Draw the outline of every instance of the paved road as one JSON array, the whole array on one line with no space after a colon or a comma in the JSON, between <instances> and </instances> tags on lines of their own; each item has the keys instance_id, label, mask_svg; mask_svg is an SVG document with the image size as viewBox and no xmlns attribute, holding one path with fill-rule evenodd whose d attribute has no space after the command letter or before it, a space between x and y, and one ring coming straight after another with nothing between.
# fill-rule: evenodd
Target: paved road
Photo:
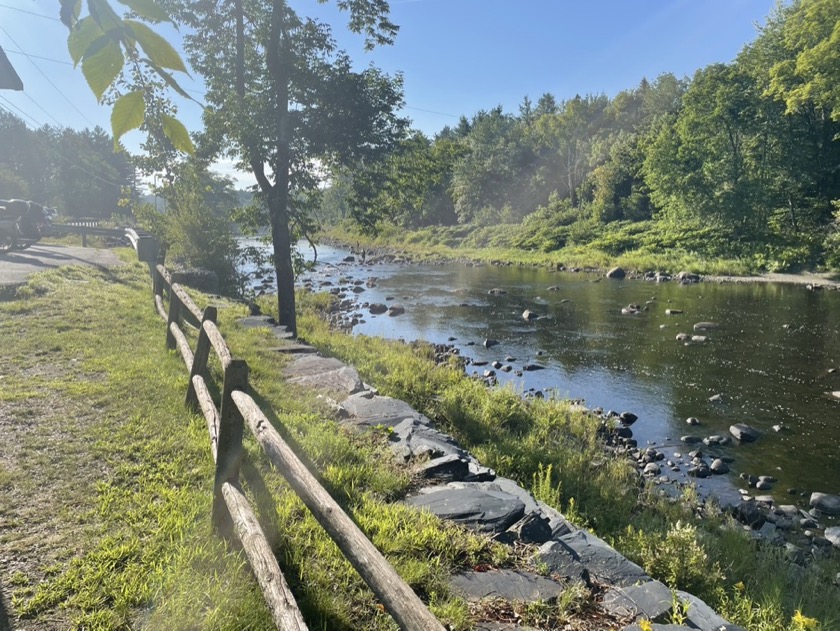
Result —
<instances>
[{"instance_id":1,"label":"paved road","mask_svg":"<svg viewBox=\"0 0 840 631\"><path fill-rule=\"evenodd\" d=\"M28 276L35 272L71 265L85 265L97 267L113 267L123 264L113 251L106 249L88 248L68 246L36 244L25 250L6 252L0 252L0 286L20 285L26 282Z\"/></svg>"}]
</instances>

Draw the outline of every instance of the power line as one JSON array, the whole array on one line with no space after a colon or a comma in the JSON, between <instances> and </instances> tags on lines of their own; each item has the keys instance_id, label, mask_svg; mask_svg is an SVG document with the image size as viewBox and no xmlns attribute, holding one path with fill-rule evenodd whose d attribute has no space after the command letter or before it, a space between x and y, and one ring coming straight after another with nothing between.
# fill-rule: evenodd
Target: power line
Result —
<instances>
[{"instance_id":1,"label":"power line","mask_svg":"<svg viewBox=\"0 0 840 631\"><path fill-rule=\"evenodd\" d=\"M10 101L4 97L0 95L0 100L4 101L9 106L13 108L31 120L40 127L43 125L40 123L30 115L15 105ZM14 116L19 118L20 117L10 110L7 106L3 106L8 112ZM26 125L25 121L21 121L25 124Z\"/></svg>"},{"instance_id":2,"label":"power line","mask_svg":"<svg viewBox=\"0 0 840 631\"><path fill-rule=\"evenodd\" d=\"M108 180L88 170L79 164L77 160L72 160L63 155L56 146L47 146L45 142L36 134L37 130L31 128L21 119L27 129L34 134L31 137L46 151L53 154L71 166L94 178L106 184L119 187L124 184ZM15 106L2 96L0 96L0 100L4 101L34 121L30 116ZM3 108L13 116L18 117L7 107L0 103L0 108Z\"/></svg>"},{"instance_id":3,"label":"power line","mask_svg":"<svg viewBox=\"0 0 840 631\"><path fill-rule=\"evenodd\" d=\"M77 113L93 127L97 126L86 117L84 113L79 110L73 102L65 95L27 54L23 53L31 63L57 92L75 109ZM22 48L19 43L15 41L13 37L0 25L0 31L6 34L6 35L18 49Z\"/></svg>"},{"instance_id":4,"label":"power line","mask_svg":"<svg viewBox=\"0 0 840 631\"><path fill-rule=\"evenodd\" d=\"M60 127L65 126L53 116L46 110L30 95L24 90L23 94L43 112L56 123Z\"/></svg>"},{"instance_id":5,"label":"power line","mask_svg":"<svg viewBox=\"0 0 840 631\"><path fill-rule=\"evenodd\" d=\"M60 22L60 19L50 16L33 12L17 7L11 6L4 4L0 3L0 7L8 9L17 11L31 15L54 21Z\"/></svg>"},{"instance_id":6,"label":"power line","mask_svg":"<svg viewBox=\"0 0 840 631\"><path fill-rule=\"evenodd\" d=\"M59 60L40 56L29 53L23 51L4 49L6 53L20 54L30 58L34 58L48 61L61 64L68 65L72 66L73 64L67 61L63 60Z\"/></svg>"}]
</instances>

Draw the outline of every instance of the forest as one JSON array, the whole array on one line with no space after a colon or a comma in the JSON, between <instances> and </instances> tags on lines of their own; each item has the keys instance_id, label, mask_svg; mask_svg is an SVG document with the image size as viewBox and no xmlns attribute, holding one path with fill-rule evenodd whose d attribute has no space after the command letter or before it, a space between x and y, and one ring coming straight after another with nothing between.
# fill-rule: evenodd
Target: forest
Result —
<instances>
[{"instance_id":1,"label":"forest","mask_svg":"<svg viewBox=\"0 0 840 631\"><path fill-rule=\"evenodd\" d=\"M746 259L754 269L775 271L840 266L840 4L830 0L811 0L778 5L756 36L731 63L707 66L688 79L665 74L614 95L588 94L561 101L546 92L534 102L527 96L513 115L498 106L461 119L430 138L417 131L402 140L384 159L336 172L322 202L322 217L327 223L353 215L369 231L405 235L408 228L434 244L497 247L553 252L566 247L588 247L614 257L626 251L685 251L704 256Z\"/></svg>"},{"instance_id":2,"label":"forest","mask_svg":"<svg viewBox=\"0 0 840 631\"><path fill-rule=\"evenodd\" d=\"M112 136L101 128L77 130L47 126L34 130L27 127L23 120L6 111L0 112L0 197L7 199L29 199L58 209L62 215L75 218L96 218L109 217L119 209L118 203L125 192L137 194L136 170L130 155L123 151L115 151Z\"/></svg>"}]
</instances>

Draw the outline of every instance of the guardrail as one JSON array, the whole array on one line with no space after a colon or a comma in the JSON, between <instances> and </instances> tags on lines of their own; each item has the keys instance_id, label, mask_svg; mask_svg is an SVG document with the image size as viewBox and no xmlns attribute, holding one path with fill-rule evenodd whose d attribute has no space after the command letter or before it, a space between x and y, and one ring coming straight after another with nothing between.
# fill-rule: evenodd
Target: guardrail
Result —
<instances>
[{"instance_id":1,"label":"guardrail","mask_svg":"<svg viewBox=\"0 0 840 631\"><path fill-rule=\"evenodd\" d=\"M239 484L240 467L244 454L242 443L244 427L248 427L273 465L278 469L377 597L401 629L408 631L444 631L441 624L291 449L248 393L248 367L245 361L233 357L216 323L216 309L210 305L202 311L162 265L153 267L154 303L159 314L167 323L166 347L178 350L190 374L186 404L201 411L205 419L210 437L211 453L216 465L212 518L215 527L225 538L235 534L241 543L274 621L278 629L302 630L307 628L282 572L253 511ZM218 408L207 386L209 358L214 351L222 368L221 398ZM195 351L191 349L181 321L191 324L199 331Z\"/></svg>"},{"instance_id":2,"label":"guardrail","mask_svg":"<svg viewBox=\"0 0 840 631\"><path fill-rule=\"evenodd\" d=\"M82 235L82 247L87 247L87 236L97 236L119 240L127 240L137 252L139 260L153 265L157 263L159 244L156 238L150 234L138 229L126 228L100 228L97 221L80 221L64 224L52 224L52 234L73 234Z\"/></svg>"}]
</instances>

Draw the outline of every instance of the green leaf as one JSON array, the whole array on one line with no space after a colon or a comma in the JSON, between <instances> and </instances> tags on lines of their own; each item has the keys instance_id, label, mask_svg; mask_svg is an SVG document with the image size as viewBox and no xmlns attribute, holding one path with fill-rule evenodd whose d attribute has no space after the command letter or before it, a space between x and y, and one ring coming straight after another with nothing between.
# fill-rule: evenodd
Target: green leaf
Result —
<instances>
[{"instance_id":1,"label":"green leaf","mask_svg":"<svg viewBox=\"0 0 840 631\"><path fill-rule=\"evenodd\" d=\"M81 0L60 0L60 19L63 24L69 28L73 28L72 27L78 18L81 8Z\"/></svg>"},{"instance_id":2,"label":"green leaf","mask_svg":"<svg viewBox=\"0 0 840 631\"><path fill-rule=\"evenodd\" d=\"M119 15L113 9L107 0L88 0L88 9L91 17L93 18L103 31L108 32L122 28L122 21Z\"/></svg>"},{"instance_id":3,"label":"green leaf","mask_svg":"<svg viewBox=\"0 0 840 631\"><path fill-rule=\"evenodd\" d=\"M141 60L146 63L161 77L165 80L167 84L183 97L189 100L195 101L195 99L188 94L178 83L172 75L148 59Z\"/></svg>"},{"instance_id":4,"label":"green leaf","mask_svg":"<svg viewBox=\"0 0 840 631\"><path fill-rule=\"evenodd\" d=\"M193 154L195 149L186 127L180 121L173 117L165 114L161 115L163 131L166 136L172 143L175 149L188 154Z\"/></svg>"},{"instance_id":5,"label":"green leaf","mask_svg":"<svg viewBox=\"0 0 840 631\"><path fill-rule=\"evenodd\" d=\"M166 21L173 22L165 10L152 0L117 0L122 4L129 7L133 11L143 18L153 21Z\"/></svg>"},{"instance_id":6,"label":"green leaf","mask_svg":"<svg viewBox=\"0 0 840 631\"><path fill-rule=\"evenodd\" d=\"M82 62L82 72L90 87L97 99L101 99L105 91L119 75L124 65L124 59L120 45L102 36L99 41L90 46ZM91 54L92 49L97 51Z\"/></svg>"},{"instance_id":7,"label":"green leaf","mask_svg":"<svg viewBox=\"0 0 840 631\"><path fill-rule=\"evenodd\" d=\"M143 123L145 116L145 109L144 92L141 90L136 90L120 97L115 103L112 110L111 119L111 124L115 147L117 146L120 138L130 130L138 128Z\"/></svg>"},{"instance_id":8,"label":"green leaf","mask_svg":"<svg viewBox=\"0 0 840 631\"><path fill-rule=\"evenodd\" d=\"M145 24L132 20L124 20L125 24L131 31L151 61L158 66L188 73L180 56L168 41Z\"/></svg>"},{"instance_id":9,"label":"green leaf","mask_svg":"<svg viewBox=\"0 0 840 631\"><path fill-rule=\"evenodd\" d=\"M70 32L67 42L69 51L74 64L77 65L84 56L93 43L102 37L104 33L97 23L92 17L88 16L76 23L76 24Z\"/></svg>"}]
</instances>

